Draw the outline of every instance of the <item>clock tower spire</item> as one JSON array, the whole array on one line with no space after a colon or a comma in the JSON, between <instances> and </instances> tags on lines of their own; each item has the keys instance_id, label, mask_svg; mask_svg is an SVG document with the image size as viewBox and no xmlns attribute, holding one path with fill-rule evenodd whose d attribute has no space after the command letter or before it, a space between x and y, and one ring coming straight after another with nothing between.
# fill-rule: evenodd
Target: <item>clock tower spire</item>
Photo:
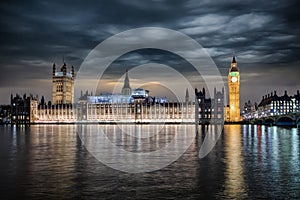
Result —
<instances>
[{"instance_id":1,"label":"clock tower spire","mask_svg":"<svg viewBox=\"0 0 300 200\"><path fill-rule=\"evenodd\" d=\"M228 80L229 98L229 116L227 116L227 120L230 122L237 122L241 121L240 110L240 76L239 71L237 67L237 64L236 59L234 54L233 56L229 72L228 76Z\"/></svg>"}]
</instances>

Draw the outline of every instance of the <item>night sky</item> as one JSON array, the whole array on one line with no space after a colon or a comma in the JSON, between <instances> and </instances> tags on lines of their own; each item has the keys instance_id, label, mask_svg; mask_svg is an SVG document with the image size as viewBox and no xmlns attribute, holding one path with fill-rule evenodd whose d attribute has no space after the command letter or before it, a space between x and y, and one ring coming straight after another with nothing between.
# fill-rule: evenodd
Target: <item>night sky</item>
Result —
<instances>
[{"instance_id":1,"label":"night sky","mask_svg":"<svg viewBox=\"0 0 300 200\"><path fill-rule=\"evenodd\" d=\"M200 43L208 52L215 62L226 82L233 50L236 56L241 75L241 104L249 99L259 102L262 96L276 89L279 96L287 89L290 96L300 89L299 75L300 71L300 16L299 12L300 1L282 0L263 1L233 0L220 1L204 0L179 1L175 0L146 0L76 1L7 1L0 2L0 71L0 104L8 104L11 93L30 93L44 95L47 100L51 100L52 63L56 63L59 68L63 64L63 55L68 66L74 65L75 69L78 70L83 60L93 48L108 37L128 29L143 27L162 27L172 29L186 34ZM172 59L172 63L167 60L175 56L159 51L136 51L124 56L115 63L115 70L111 70L111 79L115 73L118 78L121 72L139 63L156 62L172 65L181 66L183 71L188 68L173 61L181 59ZM193 83L195 87L202 87L197 83Z\"/></svg>"}]
</instances>

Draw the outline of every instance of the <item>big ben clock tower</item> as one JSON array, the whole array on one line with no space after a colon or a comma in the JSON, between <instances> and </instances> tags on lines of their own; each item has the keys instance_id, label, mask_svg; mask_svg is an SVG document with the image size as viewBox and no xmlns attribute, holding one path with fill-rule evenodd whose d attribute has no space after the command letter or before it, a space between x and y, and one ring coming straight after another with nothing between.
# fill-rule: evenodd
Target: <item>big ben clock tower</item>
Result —
<instances>
[{"instance_id":1,"label":"big ben clock tower","mask_svg":"<svg viewBox=\"0 0 300 200\"><path fill-rule=\"evenodd\" d=\"M237 63L236 62L235 57L234 55L231 64L231 66L229 71L228 78L229 98L229 122L237 122L241 121L240 110L240 76L239 71L237 67Z\"/></svg>"}]
</instances>

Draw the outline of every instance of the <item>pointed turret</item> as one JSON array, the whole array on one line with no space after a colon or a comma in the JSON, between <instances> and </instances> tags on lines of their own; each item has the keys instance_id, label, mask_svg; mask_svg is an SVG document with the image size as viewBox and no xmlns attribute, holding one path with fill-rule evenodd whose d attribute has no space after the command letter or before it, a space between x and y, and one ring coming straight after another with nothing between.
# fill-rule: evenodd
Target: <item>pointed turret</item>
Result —
<instances>
[{"instance_id":1,"label":"pointed turret","mask_svg":"<svg viewBox=\"0 0 300 200\"><path fill-rule=\"evenodd\" d=\"M53 76L55 76L56 70L56 66L54 62L53 64Z\"/></svg>"},{"instance_id":2,"label":"pointed turret","mask_svg":"<svg viewBox=\"0 0 300 200\"><path fill-rule=\"evenodd\" d=\"M187 87L186 89L185 102L189 102L189 92Z\"/></svg>"},{"instance_id":3,"label":"pointed turret","mask_svg":"<svg viewBox=\"0 0 300 200\"><path fill-rule=\"evenodd\" d=\"M124 82L124 88L130 88L128 75L128 71L126 68L126 72Z\"/></svg>"},{"instance_id":4,"label":"pointed turret","mask_svg":"<svg viewBox=\"0 0 300 200\"><path fill-rule=\"evenodd\" d=\"M75 77L75 73L74 68L72 65L71 71L72 77Z\"/></svg>"},{"instance_id":5,"label":"pointed turret","mask_svg":"<svg viewBox=\"0 0 300 200\"><path fill-rule=\"evenodd\" d=\"M44 96L42 96L40 104L43 105L45 105L45 101Z\"/></svg>"},{"instance_id":6,"label":"pointed turret","mask_svg":"<svg viewBox=\"0 0 300 200\"><path fill-rule=\"evenodd\" d=\"M238 72L237 63L235 57L235 56L234 54L232 60L231 65L230 72Z\"/></svg>"},{"instance_id":7,"label":"pointed turret","mask_svg":"<svg viewBox=\"0 0 300 200\"><path fill-rule=\"evenodd\" d=\"M61 68L61 72L63 72L63 75L66 75L67 69L66 64L65 62Z\"/></svg>"},{"instance_id":8,"label":"pointed turret","mask_svg":"<svg viewBox=\"0 0 300 200\"><path fill-rule=\"evenodd\" d=\"M232 63L236 63L235 55L233 53Z\"/></svg>"}]
</instances>

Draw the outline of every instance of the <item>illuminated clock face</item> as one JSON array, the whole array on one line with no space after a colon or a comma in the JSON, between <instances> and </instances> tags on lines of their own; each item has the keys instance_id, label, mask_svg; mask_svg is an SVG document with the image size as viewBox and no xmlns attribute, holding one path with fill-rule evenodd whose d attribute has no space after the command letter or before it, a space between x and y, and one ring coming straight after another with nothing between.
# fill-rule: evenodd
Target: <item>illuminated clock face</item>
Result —
<instances>
[{"instance_id":1,"label":"illuminated clock face","mask_svg":"<svg viewBox=\"0 0 300 200\"><path fill-rule=\"evenodd\" d=\"M232 77L231 80L233 82L237 82L238 78L237 80L237 77Z\"/></svg>"}]
</instances>

